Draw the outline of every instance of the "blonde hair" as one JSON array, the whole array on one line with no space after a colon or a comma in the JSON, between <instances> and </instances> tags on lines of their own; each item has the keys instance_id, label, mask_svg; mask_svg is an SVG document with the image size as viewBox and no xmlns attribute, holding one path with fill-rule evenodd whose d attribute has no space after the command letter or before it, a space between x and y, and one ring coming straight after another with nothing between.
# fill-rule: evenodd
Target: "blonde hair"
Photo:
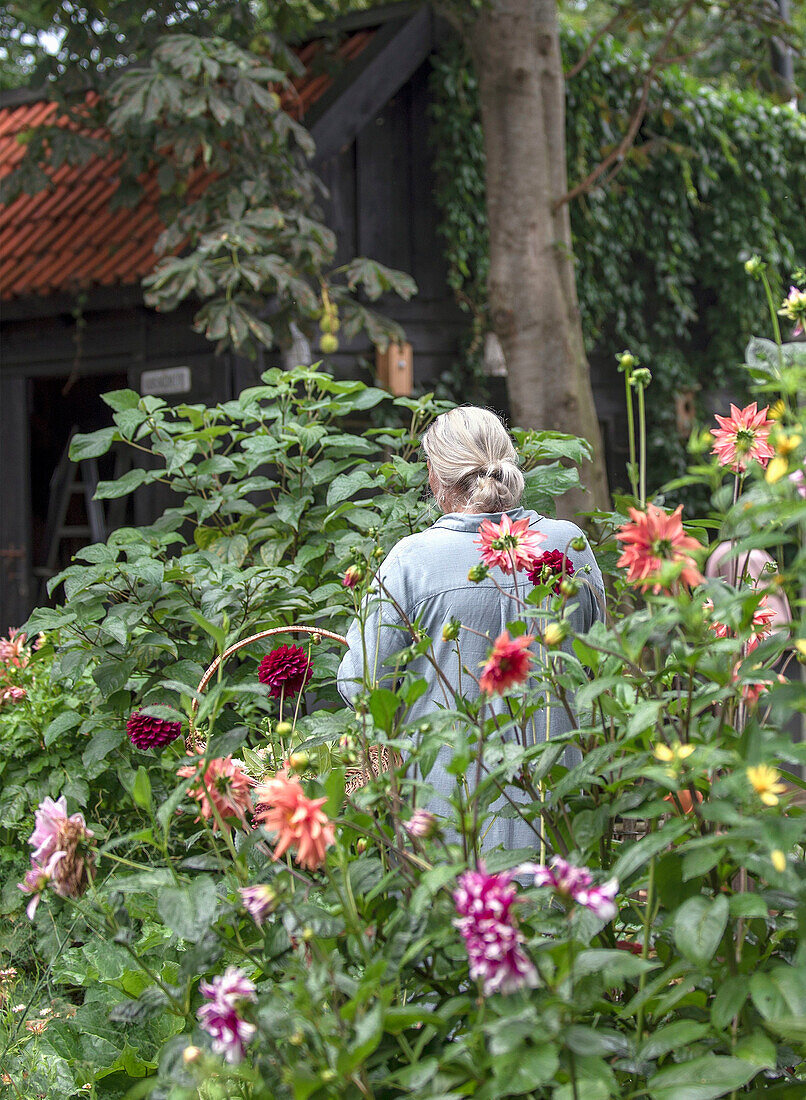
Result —
<instances>
[{"instance_id":1,"label":"blonde hair","mask_svg":"<svg viewBox=\"0 0 806 1100\"><path fill-rule=\"evenodd\" d=\"M435 494L438 505L444 510L447 501L467 512L504 512L519 505L524 488L524 480L512 439L499 417L488 409L463 405L438 416L423 435L422 445L438 487Z\"/></svg>"}]
</instances>

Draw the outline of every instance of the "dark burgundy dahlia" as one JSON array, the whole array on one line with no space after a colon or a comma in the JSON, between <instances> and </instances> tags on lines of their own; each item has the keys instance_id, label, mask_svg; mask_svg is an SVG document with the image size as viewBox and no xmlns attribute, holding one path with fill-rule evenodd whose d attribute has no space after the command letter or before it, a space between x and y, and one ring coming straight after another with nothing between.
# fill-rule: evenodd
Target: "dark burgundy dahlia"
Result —
<instances>
[{"instance_id":1,"label":"dark burgundy dahlia","mask_svg":"<svg viewBox=\"0 0 806 1100\"><path fill-rule=\"evenodd\" d=\"M142 750L152 748L160 749L173 741L181 735L181 722L166 720L148 716L139 711L135 711L130 716L127 722L127 733L132 744L137 748Z\"/></svg>"},{"instance_id":2,"label":"dark burgundy dahlia","mask_svg":"<svg viewBox=\"0 0 806 1100\"><path fill-rule=\"evenodd\" d=\"M302 647L293 644L280 646L264 657L259 666L258 677L261 683L268 686L272 697L279 698L282 694L286 698L297 694L305 687L312 675L311 664Z\"/></svg>"},{"instance_id":3,"label":"dark burgundy dahlia","mask_svg":"<svg viewBox=\"0 0 806 1100\"><path fill-rule=\"evenodd\" d=\"M574 573L574 567L569 558L558 550L549 550L535 558L533 569L528 574L529 579L532 584L553 584L553 590L555 594L560 594L560 584L563 577L571 577Z\"/></svg>"}]
</instances>

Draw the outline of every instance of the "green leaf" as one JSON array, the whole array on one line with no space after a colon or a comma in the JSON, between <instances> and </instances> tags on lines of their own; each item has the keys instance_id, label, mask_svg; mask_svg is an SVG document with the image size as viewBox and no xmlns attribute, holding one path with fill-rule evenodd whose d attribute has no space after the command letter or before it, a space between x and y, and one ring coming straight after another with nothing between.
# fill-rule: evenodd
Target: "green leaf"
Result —
<instances>
[{"instance_id":1,"label":"green leaf","mask_svg":"<svg viewBox=\"0 0 806 1100\"><path fill-rule=\"evenodd\" d=\"M132 797L136 804L146 810L151 810L152 806L152 795L150 778L144 766L140 766L137 771L131 791Z\"/></svg>"},{"instance_id":2,"label":"green leaf","mask_svg":"<svg viewBox=\"0 0 806 1100\"><path fill-rule=\"evenodd\" d=\"M167 926L181 938L193 943L198 942L210 928L215 919L219 908L214 880L207 876L199 876L186 886L170 887L161 890L157 902L158 912Z\"/></svg>"},{"instance_id":3,"label":"green leaf","mask_svg":"<svg viewBox=\"0 0 806 1100\"><path fill-rule=\"evenodd\" d=\"M720 895L713 899L702 896L693 897L684 902L675 915L673 930L675 944L682 955L697 966L707 966L713 957L726 929L729 913L729 904L726 895Z\"/></svg>"},{"instance_id":4,"label":"green leaf","mask_svg":"<svg viewBox=\"0 0 806 1100\"><path fill-rule=\"evenodd\" d=\"M647 1087L652 1100L714 1100L742 1087L758 1072L759 1068L737 1058L709 1054L663 1069L649 1079Z\"/></svg>"},{"instance_id":5,"label":"green leaf","mask_svg":"<svg viewBox=\"0 0 806 1100\"><path fill-rule=\"evenodd\" d=\"M102 729L95 733L88 744L82 755L82 762L85 768L89 769L94 764L102 760L115 748L120 744L123 738L123 729Z\"/></svg>"},{"instance_id":6,"label":"green leaf","mask_svg":"<svg viewBox=\"0 0 806 1100\"><path fill-rule=\"evenodd\" d=\"M350 473L338 475L331 483L328 489L326 501L328 506L348 500L361 490L373 488L378 484L378 478L364 470L357 470Z\"/></svg>"},{"instance_id":7,"label":"green leaf","mask_svg":"<svg viewBox=\"0 0 806 1100\"><path fill-rule=\"evenodd\" d=\"M76 711L67 710L56 716L49 724L44 732L43 739L45 746L48 747L54 743L63 734L79 725L82 720L82 715Z\"/></svg>"},{"instance_id":8,"label":"green leaf","mask_svg":"<svg viewBox=\"0 0 806 1100\"><path fill-rule=\"evenodd\" d=\"M627 846L610 872L623 885L627 879L656 855L687 831L689 823L681 821L668 821L661 830L649 834L638 841Z\"/></svg>"},{"instance_id":9,"label":"green leaf","mask_svg":"<svg viewBox=\"0 0 806 1100\"><path fill-rule=\"evenodd\" d=\"M516 1096L531 1092L552 1080L559 1066L559 1059L556 1047L548 1042L540 1045L518 1050L516 1054L501 1055L493 1058L493 1071L506 1095Z\"/></svg>"},{"instance_id":10,"label":"green leaf","mask_svg":"<svg viewBox=\"0 0 806 1100\"><path fill-rule=\"evenodd\" d=\"M89 434L75 434L70 441L69 457L72 462L77 462L87 459L96 458L106 454L118 435L117 428L109 427Z\"/></svg>"},{"instance_id":11,"label":"green leaf","mask_svg":"<svg viewBox=\"0 0 806 1100\"><path fill-rule=\"evenodd\" d=\"M119 478L113 481L99 481L95 494L95 499L116 499L128 495L143 485L152 482L159 476L159 472L154 470L145 470L137 468L129 471Z\"/></svg>"},{"instance_id":12,"label":"green leaf","mask_svg":"<svg viewBox=\"0 0 806 1100\"><path fill-rule=\"evenodd\" d=\"M720 1030L725 1029L733 1019L739 1013L749 994L749 986L746 977L734 976L722 980L712 1003L710 1012L713 1025Z\"/></svg>"},{"instance_id":13,"label":"green leaf","mask_svg":"<svg viewBox=\"0 0 806 1100\"><path fill-rule=\"evenodd\" d=\"M392 730L393 719L400 703L399 699L395 693L386 688L376 688L371 692L369 702L370 711L376 726L388 733Z\"/></svg>"}]
</instances>

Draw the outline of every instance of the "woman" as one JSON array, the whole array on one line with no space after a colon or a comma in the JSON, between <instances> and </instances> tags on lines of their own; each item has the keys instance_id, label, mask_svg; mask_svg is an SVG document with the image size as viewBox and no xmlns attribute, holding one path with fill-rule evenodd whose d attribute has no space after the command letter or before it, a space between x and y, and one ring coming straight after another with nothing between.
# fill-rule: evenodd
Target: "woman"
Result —
<instances>
[{"instance_id":1,"label":"woman","mask_svg":"<svg viewBox=\"0 0 806 1100\"><path fill-rule=\"evenodd\" d=\"M498 417L487 409L461 406L437 417L423 437L431 490L443 514L429 529L401 540L382 563L364 609L363 639L360 619L348 631L349 649L338 670L339 691L349 703L362 687L366 665L367 681L394 682L397 653L412 642L408 626L414 623L432 639L431 654L442 675L426 657L418 657L406 668L427 681L427 690L410 706L409 717L415 719L453 706L452 689L470 699L479 696L478 677L494 640L521 613L507 593L524 595L531 587L524 571L513 576L494 566L487 578L475 583L467 578L470 570L480 565L479 532L483 521L500 522L505 512L513 521L528 519L528 529L546 536L539 551L557 550L568 556L581 586L571 601L570 622L574 632L587 631L601 615L604 604L603 582L596 561L579 528L569 522L549 519L518 506L525 486L512 439ZM484 846L534 847L536 833L520 818L498 818L486 834ZM446 744L426 779L436 792L427 807L437 814L446 814L446 799L455 793L457 778L446 770L454 751ZM548 700L550 737L572 729L570 720L557 700ZM532 737L546 740L546 708L534 715ZM442 638L445 625L457 620L463 628L455 640ZM506 700L493 696L489 704L496 713L507 713ZM570 543L583 539L584 549L575 551ZM492 806L495 811L507 804L503 796Z\"/></svg>"}]
</instances>

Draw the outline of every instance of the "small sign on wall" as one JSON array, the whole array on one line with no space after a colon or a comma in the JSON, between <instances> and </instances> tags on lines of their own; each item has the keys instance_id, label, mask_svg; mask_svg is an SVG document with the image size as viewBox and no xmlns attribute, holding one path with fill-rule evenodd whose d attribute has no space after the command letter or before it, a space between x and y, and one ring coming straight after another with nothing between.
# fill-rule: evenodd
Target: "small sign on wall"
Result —
<instances>
[{"instance_id":1,"label":"small sign on wall","mask_svg":"<svg viewBox=\"0 0 806 1100\"><path fill-rule=\"evenodd\" d=\"M407 342L402 344L390 343L385 350L376 349L376 374L378 383L396 396L406 396L411 394L413 387L413 356L412 345Z\"/></svg>"},{"instance_id":2,"label":"small sign on wall","mask_svg":"<svg viewBox=\"0 0 806 1100\"><path fill-rule=\"evenodd\" d=\"M155 395L160 396L182 394L190 392L192 377L190 367L185 366L181 367L157 369L144 371L140 377L140 392L144 395Z\"/></svg>"}]
</instances>

